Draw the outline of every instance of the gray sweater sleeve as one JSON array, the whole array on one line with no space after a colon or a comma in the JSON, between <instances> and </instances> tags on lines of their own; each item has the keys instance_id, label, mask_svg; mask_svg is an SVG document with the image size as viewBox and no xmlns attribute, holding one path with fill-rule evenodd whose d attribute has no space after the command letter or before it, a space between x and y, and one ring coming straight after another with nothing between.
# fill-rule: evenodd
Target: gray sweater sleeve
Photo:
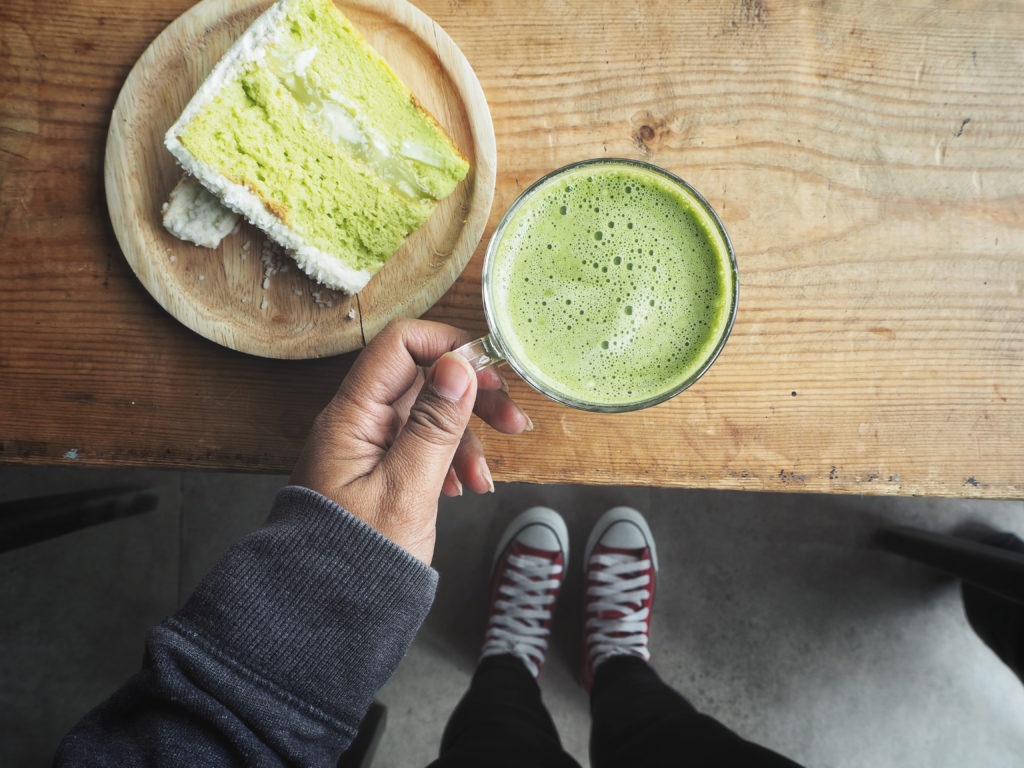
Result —
<instances>
[{"instance_id":1,"label":"gray sweater sleeve","mask_svg":"<svg viewBox=\"0 0 1024 768\"><path fill-rule=\"evenodd\" d=\"M437 582L437 573L326 498L306 488L288 487L279 492L267 524L234 545L203 581L181 610L149 632L142 670L111 697L84 718L63 741L54 764L82 766L187 765L333 765L352 739L375 693L393 673L430 608Z\"/></svg>"}]
</instances>

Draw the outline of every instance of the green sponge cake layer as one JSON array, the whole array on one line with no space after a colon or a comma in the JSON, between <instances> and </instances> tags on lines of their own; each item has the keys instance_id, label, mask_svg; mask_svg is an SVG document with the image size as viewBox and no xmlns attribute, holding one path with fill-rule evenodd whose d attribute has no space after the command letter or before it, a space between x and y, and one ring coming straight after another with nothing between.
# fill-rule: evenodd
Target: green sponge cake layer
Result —
<instances>
[{"instance_id":1,"label":"green sponge cake layer","mask_svg":"<svg viewBox=\"0 0 1024 768\"><path fill-rule=\"evenodd\" d=\"M358 292L410 234L426 220L439 200L450 194L468 171L469 164L436 122L419 107L411 93L329 0L281 0L264 13L228 52L167 134L166 143L184 167L227 205L242 214L291 251L302 268L326 286Z\"/></svg>"},{"instance_id":2,"label":"green sponge cake layer","mask_svg":"<svg viewBox=\"0 0 1024 768\"><path fill-rule=\"evenodd\" d=\"M336 251L345 253L347 262L355 269L375 271L430 214L434 202L415 200L399 194L347 155L341 154L302 106L290 97L279 81L263 68L254 68L224 86L215 99L198 114L181 137L182 144L200 160L219 170L225 177L254 191L279 218L310 244L328 253Z\"/></svg>"},{"instance_id":3,"label":"green sponge cake layer","mask_svg":"<svg viewBox=\"0 0 1024 768\"><path fill-rule=\"evenodd\" d=\"M389 180L416 196L444 199L467 173L468 163L429 116L416 103L408 88L396 77L386 62L374 51L329 0L300 0L289 17L282 36L268 50L268 64L298 100L302 102L338 142Z\"/></svg>"}]
</instances>

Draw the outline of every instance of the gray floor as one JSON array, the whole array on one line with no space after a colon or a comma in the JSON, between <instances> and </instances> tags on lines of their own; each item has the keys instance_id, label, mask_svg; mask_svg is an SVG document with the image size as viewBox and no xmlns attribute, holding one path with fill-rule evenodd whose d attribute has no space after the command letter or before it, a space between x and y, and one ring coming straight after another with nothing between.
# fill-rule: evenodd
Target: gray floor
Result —
<instances>
[{"instance_id":1,"label":"gray floor","mask_svg":"<svg viewBox=\"0 0 1024 768\"><path fill-rule=\"evenodd\" d=\"M479 641L490 551L506 521L525 506L541 503L560 509L570 526L575 566L591 520L610 504L627 503L645 512L658 541L661 569L652 634L655 667L696 705L745 735L811 766L988 767L1017 765L1024 750L1024 689L976 639L963 620L956 585L947 579L869 547L868 536L881 523L901 522L943 531L970 520L1024 533L1024 503L776 495L633 489L500 485L494 497L459 499L442 503L436 563L442 579L434 610L396 676L378 695L389 708L389 723L374 766L422 766L434 756L444 722L469 681ZM160 490L158 510L0 555L0 766L45 766L63 732L139 665L145 629L175 608L231 540L260 524L282 477L1 467L0 500L123 482L144 483ZM579 573L573 568L556 616L554 645L541 680L544 693L568 749L586 765L588 727L587 700L578 685Z\"/></svg>"}]
</instances>

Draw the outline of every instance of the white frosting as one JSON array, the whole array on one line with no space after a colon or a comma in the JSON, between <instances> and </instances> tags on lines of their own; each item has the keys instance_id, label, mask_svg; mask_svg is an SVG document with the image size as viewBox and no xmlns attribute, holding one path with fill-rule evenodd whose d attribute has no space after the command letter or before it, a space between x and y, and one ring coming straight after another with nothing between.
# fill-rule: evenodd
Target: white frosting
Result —
<instances>
[{"instance_id":1,"label":"white frosting","mask_svg":"<svg viewBox=\"0 0 1024 768\"><path fill-rule=\"evenodd\" d=\"M325 103L319 115L326 132L335 143L344 145L349 144L357 145L363 142L365 136L359 123L349 112L342 107L334 103Z\"/></svg>"},{"instance_id":2,"label":"white frosting","mask_svg":"<svg viewBox=\"0 0 1024 768\"><path fill-rule=\"evenodd\" d=\"M294 68L294 73L301 78L305 78L307 69L319 51L315 45L314 47L301 52L295 56L293 64Z\"/></svg>"},{"instance_id":3,"label":"white frosting","mask_svg":"<svg viewBox=\"0 0 1024 768\"><path fill-rule=\"evenodd\" d=\"M163 205L163 223L166 229L177 237L207 248L216 248L224 237L232 233L238 224L239 216L222 206L217 198L192 177L184 176L171 192L168 202Z\"/></svg>"},{"instance_id":4,"label":"white frosting","mask_svg":"<svg viewBox=\"0 0 1024 768\"><path fill-rule=\"evenodd\" d=\"M407 158L441 169L445 168L445 160L443 156L431 147L426 146L407 139L402 141L399 150L400 154Z\"/></svg>"}]
</instances>

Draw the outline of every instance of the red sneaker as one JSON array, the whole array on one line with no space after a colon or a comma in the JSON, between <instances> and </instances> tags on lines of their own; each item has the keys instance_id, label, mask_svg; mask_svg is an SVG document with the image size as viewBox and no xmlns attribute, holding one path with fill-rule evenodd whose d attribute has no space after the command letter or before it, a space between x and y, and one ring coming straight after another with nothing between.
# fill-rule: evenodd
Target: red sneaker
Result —
<instances>
[{"instance_id":1,"label":"red sneaker","mask_svg":"<svg viewBox=\"0 0 1024 768\"><path fill-rule=\"evenodd\" d=\"M519 658L535 678L539 675L546 653L554 604L563 581L569 553L567 529L561 516L553 510L542 507L534 507L520 514L509 524L496 550L492 580L489 616L481 658L502 654L511 654Z\"/></svg>"},{"instance_id":2,"label":"red sneaker","mask_svg":"<svg viewBox=\"0 0 1024 768\"><path fill-rule=\"evenodd\" d=\"M616 655L633 655L649 661L648 638L658 563L654 540L646 521L636 510L626 507L616 507L606 512L597 522L588 540L585 552L586 567L584 646L582 675L584 687L589 691L593 682L594 669L604 661Z\"/></svg>"}]
</instances>

